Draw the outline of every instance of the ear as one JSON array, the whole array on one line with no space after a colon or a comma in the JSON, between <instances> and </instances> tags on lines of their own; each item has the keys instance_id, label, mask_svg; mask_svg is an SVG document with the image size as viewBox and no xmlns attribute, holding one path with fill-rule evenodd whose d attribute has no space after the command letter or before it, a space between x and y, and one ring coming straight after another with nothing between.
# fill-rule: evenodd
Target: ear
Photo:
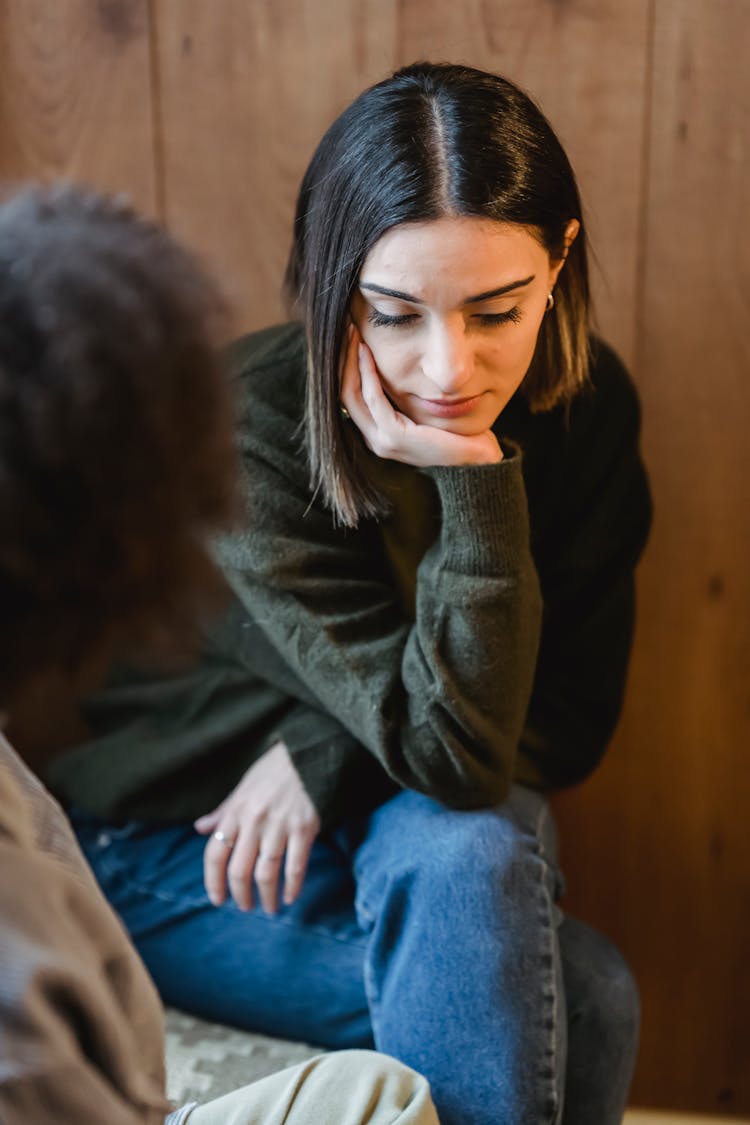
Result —
<instances>
[{"instance_id":1,"label":"ear","mask_svg":"<svg viewBox=\"0 0 750 1125\"><path fill-rule=\"evenodd\" d=\"M567 256L569 250L580 230L580 221L576 219L571 219L567 224L564 237L564 248L563 261Z\"/></svg>"},{"instance_id":2,"label":"ear","mask_svg":"<svg viewBox=\"0 0 750 1125\"><path fill-rule=\"evenodd\" d=\"M564 235L564 246L562 258L554 261L550 260L550 266L549 285L551 290L556 282L560 272L564 265L569 251L580 230L580 222L576 219L571 219L567 224Z\"/></svg>"}]
</instances>

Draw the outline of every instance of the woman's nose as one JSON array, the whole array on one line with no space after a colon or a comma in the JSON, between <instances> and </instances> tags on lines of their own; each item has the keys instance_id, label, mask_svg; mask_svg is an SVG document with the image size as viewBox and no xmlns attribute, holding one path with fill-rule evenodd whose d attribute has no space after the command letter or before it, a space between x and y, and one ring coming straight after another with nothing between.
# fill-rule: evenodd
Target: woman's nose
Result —
<instances>
[{"instance_id":1,"label":"woman's nose","mask_svg":"<svg viewBox=\"0 0 750 1125\"><path fill-rule=\"evenodd\" d=\"M458 395L471 378L472 370L471 346L466 336L465 326L462 319L460 323L435 326L431 333L423 359L423 369L425 374L443 395Z\"/></svg>"}]
</instances>

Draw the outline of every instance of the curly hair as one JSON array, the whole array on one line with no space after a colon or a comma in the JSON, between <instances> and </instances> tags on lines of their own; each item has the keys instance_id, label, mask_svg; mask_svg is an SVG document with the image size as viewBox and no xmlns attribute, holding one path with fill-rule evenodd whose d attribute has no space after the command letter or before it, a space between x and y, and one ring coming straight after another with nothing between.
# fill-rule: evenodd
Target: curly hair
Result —
<instances>
[{"instance_id":1,"label":"curly hair","mask_svg":"<svg viewBox=\"0 0 750 1125\"><path fill-rule=\"evenodd\" d=\"M149 644L180 633L219 584L207 547L208 535L229 525L235 509L235 456L229 388L217 345L224 309L218 290L195 259L158 225L139 216L126 202L73 186L29 187L0 203L0 622L0 697L4 698L30 674L51 668L75 669L116 645Z\"/></svg>"}]
</instances>

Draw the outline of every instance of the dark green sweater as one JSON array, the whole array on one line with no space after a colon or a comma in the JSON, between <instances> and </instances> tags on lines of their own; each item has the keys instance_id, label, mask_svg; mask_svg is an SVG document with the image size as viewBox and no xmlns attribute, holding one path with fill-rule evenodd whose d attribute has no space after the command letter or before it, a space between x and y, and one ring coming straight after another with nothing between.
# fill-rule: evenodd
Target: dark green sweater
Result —
<instances>
[{"instance_id":1,"label":"dark green sweater","mask_svg":"<svg viewBox=\"0 0 750 1125\"><path fill-rule=\"evenodd\" d=\"M639 410L635 390L617 357L604 345L596 344L592 389L579 395L569 409L533 415L517 394L495 425L507 457L498 465L416 469L387 462L375 466L395 506L391 519L366 522L355 531L337 528L321 503L311 498L299 434L304 394L305 349L299 328L287 325L244 338L230 350L240 398L240 436L248 527L216 546L233 595L223 620L207 625L200 664L176 676L155 675L135 668L122 669L84 711L93 738L57 759L48 778L61 798L107 817L170 821L191 818L212 808L275 738L283 738L326 827L380 801L398 785L418 789L455 808L476 808L500 802L513 779L554 789L586 777L600 759L619 713L633 626L633 572L651 522L649 493L638 451Z\"/></svg>"}]
</instances>

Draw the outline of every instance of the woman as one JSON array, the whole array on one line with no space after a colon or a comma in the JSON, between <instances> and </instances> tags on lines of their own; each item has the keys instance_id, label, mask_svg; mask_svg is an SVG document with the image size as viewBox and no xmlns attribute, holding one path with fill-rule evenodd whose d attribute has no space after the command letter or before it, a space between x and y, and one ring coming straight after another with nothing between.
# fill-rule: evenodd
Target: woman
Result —
<instances>
[{"instance_id":1,"label":"woman","mask_svg":"<svg viewBox=\"0 0 750 1125\"><path fill-rule=\"evenodd\" d=\"M242 408L241 437L250 531L224 540L219 553L237 601L209 635L200 670L165 683L125 671L86 711L94 738L71 753L55 776L94 868L168 1001L215 1018L337 1046L371 1042L427 1074L442 1122L480 1125L501 1122L617 1122L625 1103L637 1038L637 996L626 967L608 943L557 909L561 884L546 791L584 778L601 758L619 711L633 624L633 569L646 539L651 507L638 449L638 404L617 357L589 336L585 229L573 172L548 123L526 96L504 79L464 67L424 65L408 68L360 95L323 137L302 184L287 282L303 322L241 340L232 353ZM110 751L106 781L98 764L104 746Z\"/></svg>"},{"instance_id":2,"label":"woman","mask_svg":"<svg viewBox=\"0 0 750 1125\"><path fill-rule=\"evenodd\" d=\"M32 686L40 700L53 685L71 692L104 665L115 647L154 640L190 624L196 607L217 592L216 574L206 552L206 532L229 526L234 509L234 457L227 386L213 341L220 301L199 266L161 230L118 202L70 187L27 190L0 204L0 702L11 714ZM318 1058L202 1105L171 1111L164 1089L163 1014L151 981L111 909L102 898L60 808L0 733L0 1120L9 1125L185 1125L232 1125L328 1122L437 1125L425 1081L394 1061L365 1051Z\"/></svg>"}]
</instances>

